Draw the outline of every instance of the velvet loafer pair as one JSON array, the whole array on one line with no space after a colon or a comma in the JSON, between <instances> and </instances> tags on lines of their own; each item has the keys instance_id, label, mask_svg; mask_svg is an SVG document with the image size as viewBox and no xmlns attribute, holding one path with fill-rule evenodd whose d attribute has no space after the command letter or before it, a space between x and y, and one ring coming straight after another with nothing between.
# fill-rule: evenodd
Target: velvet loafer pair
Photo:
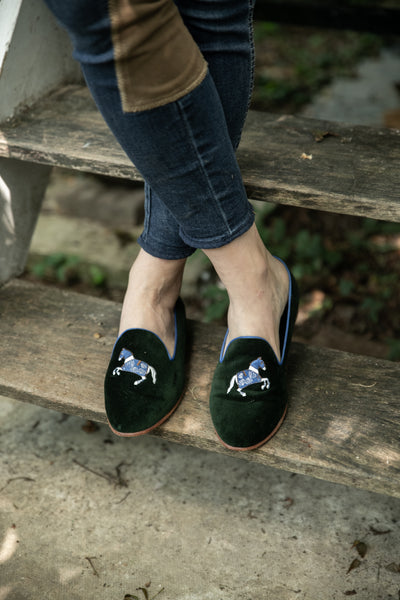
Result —
<instances>
[{"instance_id":1,"label":"velvet loafer pair","mask_svg":"<svg viewBox=\"0 0 400 600\"><path fill-rule=\"evenodd\" d=\"M175 305L175 348L173 356L170 356L164 344L159 337L150 331L142 329L128 329L120 335L115 344L104 382L105 408L109 424L113 432L120 436L130 437L148 433L167 419L177 407L183 393L185 377L186 327L185 307L180 297Z\"/></svg>"},{"instance_id":2,"label":"velvet loafer pair","mask_svg":"<svg viewBox=\"0 0 400 600\"><path fill-rule=\"evenodd\" d=\"M270 439L279 428L286 414L288 401L286 381L286 365L289 348L298 309L298 288L292 275L285 264L289 277L289 289L288 300L280 322L280 339L281 359L279 360L266 339L255 337L239 337L231 341L225 351L225 341L222 347L220 361L215 370L210 397L210 413L217 434L224 446L234 450L251 450L259 447Z\"/></svg>"}]
</instances>

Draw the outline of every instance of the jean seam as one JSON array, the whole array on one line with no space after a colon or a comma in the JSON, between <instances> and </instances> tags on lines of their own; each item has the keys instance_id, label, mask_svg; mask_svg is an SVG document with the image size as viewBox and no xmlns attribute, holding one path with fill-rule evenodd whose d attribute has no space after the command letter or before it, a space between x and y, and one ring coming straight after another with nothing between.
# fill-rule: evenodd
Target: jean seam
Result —
<instances>
[{"instance_id":1,"label":"jean seam","mask_svg":"<svg viewBox=\"0 0 400 600\"><path fill-rule=\"evenodd\" d=\"M156 257L168 260L176 260L188 258L190 256L195 252L196 248L192 247L188 247L184 250L178 249L174 250L170 248L166 250L164 246L160 246L154 239L150 240L141 236L137 239L139 246L149 254Z\"/></svg>"},{"instance_id":2,"label":"jean seam","mask_svg":"<svg viewBox=\"0 0 400 600\"><path fill-rule=\"evenodd\" d=\"M160 249L162 245L159 244L157 239L152 235L150 235L151 228L152 208L152 196L154 192L149 184L145 181L145 187L146 191L145 196L146 209L142 233L138 239L139 245L149 253L160 257L161 258L185 258L193 253L194 249L189 247L182 239L182 243L185 244L185 248L180 248L168 246L168 249L163 248L163 253Z\"/></svg>"},{"instance_id":3,"label":"jean seam","mask_svg":"<svg viewBox=\"0 0 400 600\"><path fill-rule=\"evenodd\" d=\"M250 50L251 54L250 83L248 103L248 109L250 106L251 100L254 88L254 82L255 60L255 54L254 31L254 6L255 0L249 0L249 11L248 16L249 22L249 26L248 30L249 34Z\"/></svg>"},{"instance_id":4,"label":"jean seam","mask_svg":"<svg viewBox=\"0 0 400 600\"><path fill-rule=\"evenodd\" d=\"M255 56L254 31L254 20L253 22L254 6L255 0L248 0L248 30L250 53L250 77L248 97L246 112L246 117L250 108L254 87ZM234 147L237 151L241 139L246 119L244 118L237 142Z\"/></svg>"},{"instance_id":5,"label":"jean seam","mask_svg":"<svg viewBox=\"0 0 400 600\"><path fill-rule=\"evenodd\" d=\"M146 240L148 236L148 232L150 227L150 211L151 213L150 207L149 196L151 193L151 189L149 185L145 182L145 212L144 219L143 228L141 236L144 240Z\"/></svg>"},{"instance_id":6,"label":"jean seam","mask_svg":"<svg viewBox=\"0 0 400 600\"><path fill-rule=\"evenodd\" d=\"M209 177L202 157L197 145L196 140L189 122L186 115L182 100L177 102L177 107L180 113L193 148L195 152L198 161L201 166L202 172L206 180L213 199L217 209L220 214L221 215L227 231L230 236L232 232L226 217L222 209L216 193L211 181Z\"/></svg>"}]
</instances>

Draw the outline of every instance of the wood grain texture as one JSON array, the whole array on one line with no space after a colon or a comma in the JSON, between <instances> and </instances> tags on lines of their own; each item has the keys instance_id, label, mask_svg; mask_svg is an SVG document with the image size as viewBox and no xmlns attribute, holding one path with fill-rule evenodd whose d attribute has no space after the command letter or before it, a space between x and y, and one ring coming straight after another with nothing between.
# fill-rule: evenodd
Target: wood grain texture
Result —
<instances>
[{"instance_id":1,"label":"wood grain texture","mask_svg":"<svg viewBox=\"0 0 400 600\"><path fill-rule=\"evenodd\" d=\"M295 117L281 117L264 113L250 113L238 153L238 158L249 197L256 199L344 214L358 215L391 221L400 221L400 131L348 125ZM140 179L140 175L125 155L105 125L85 87L69 86L59 90L18 118L0 126L0 156L54 165L123 178ZM313 159L302 158L305 154Z\"/></svg>"},{"instance_id":2,"label":"wood grain texture","mask_svg":"<svg viewBox=\"0 0 400 600\"><path fill-rule=\"evenodd\" d=\"M208 397L214 366L217 362L224 331L213 326L189 322L190 349L188 363L187 389L182 403L172 418L154 433L169 440L231 455L291 471L400 497L400 385L400 364L323 349L293 344L289 368L290 404L288 415L281 429L271 441L259 450L248 452L232 452L224 449L213 430L208 411ZM118 327L120 304L15 280L0 289L0 394L102 422L106 421L103 403L103 379Z\"/></svg>"}]
</instances>

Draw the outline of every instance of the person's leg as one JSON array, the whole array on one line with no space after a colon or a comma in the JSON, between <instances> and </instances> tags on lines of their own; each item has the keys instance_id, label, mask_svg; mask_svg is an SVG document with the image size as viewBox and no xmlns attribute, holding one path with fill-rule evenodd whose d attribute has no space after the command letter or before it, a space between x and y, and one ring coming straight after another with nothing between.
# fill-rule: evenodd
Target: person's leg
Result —
<instances>
[{"instance_id":1,"label":"person's leg","mask_svg":"<svg viewBox=\"0 0 400 600\"><path fill-rule=\"evenodd\" d=\"M201 248L223 246L247 231L254 221L253 211L247 200L240 173L225 123L222 109L212 79L208 75L198 88L173 104L158 108L157 112L165 112L165 117L158 127L164 127L171 150L167 149L161 154L159 145L166 143L159 134L154 141L148 138L146 131L151 130L153 126L148 123L144 129L144 150L135 162L138 167L145 161L152 161L150 177L152 184L151 188L159 197L163 197L173 218L179 223L180 237L187 246ZM141 286L134 286L139 274L136 262L132 269L131 280L124 305L121 329L138 325L139 309L145 301L145 295L140 292ZM166 229L160 223L160 215L149 210L145 219L154 220L153 233L158 247L143 245L142 259L146 254L165 259L160 249ZM125 116L126 121L138 117L144 121L153 119L155 115L139 114ZM155 265L153 274L159 273L158 281L162 282L166 272ZM141 143L140 133L136 129L135 142ZM177 270L182 268L182 262L175 263ZM153 310L161 311L161 305L156 305ZM168 260L178 260L173 256L167 255ZM166 239L168 252L170 239ZM154 325L149 323L149 328L153 330ZM157 331L158 335L163 336L162 331ZM175 271L175 278L181 274ZM135 307L134 313L129 307Z\"/></svg>"},{"instance_id":2,"label":"person's leg","mask_svg":"<svg viewBox=\"0 0 400 600\"><path fill-rule=\"evenodd\" d=\"M91 91L103 115L121 145L179 225L179 236L189 248L202 248L209 256L228 291L231 301L229 324L233 336L254 336L253 330L270 342L277 356L282 344L276 342L277 319L283 310L288 287L287 275L264 249L253 226L254 215L246 196L228 128L223 105L212 76L204 72L204 64L196 43L189 37L172 0L109 0L76 0L72 3L82 21L76 26L76 14L69 22L77 56L80 60ZM133 282L145 276L150 283L156 273L170 273L165 281L149 294L149 285L138 285L142 291L135 308L136 320L150 300L156 313L160 312L160 298L166 298L164 332L173 330L167 323L173 319L170 303L178 288L172 280L180 282L183 261L188 252L168 258L174 262L173 268L166 270L162 264L171 249L169 237L162 239L167 230L161 227L158 247L144 248L130 275ZM172 16L177 28L172 39L186 42L195 70L186 68L188 56L185 52L183 64L175 58L182 56L182 48L170 47L158 29L170 20L158 20L164 10ZM151 332L157 325L149 310L145 319ZM69 11L71 4L53 0L47 0ZM256 322L245 313L254 312L253 305L259 312ZM146 70L147 62L156 67L155 72ZM172 77L164 77L172 63ZM142 26L148 34L142 38ZM168 347L170 340L164 339Z\"/></svg>"},{"instance_id":3,"label":"person's leg","mask_svg":"<svg viewBox=\"0 0 400 600\"><path fill-rule=\"evenodd\" d=\"M90 89L104 117L120 143L172 216L179 224L180 239L185 247L174 254L174 241L164 226L157 211L151 211L146 218L155 223L152 244L144 244L140 259L146 257L146 267L161 285L150 297L166 299L167 306L162 307L162 302L152 308L164 313L161 319L165 321L171 303L161 291L172 286L164 280L167 270L161 268L157 260L149 270L149 256L175 261L169 270L175 279L181 277L182 261L194 247L205 247L225 244L248 229L253 221L253 215L246 197L227 128L220 100L210 75L203 75L204 59L199 60L192 46L198 47L193 41L187 40L188 52L184 52L184 65L179 68L175 81L186 68L187 55L195 54L191 61L197 68L194 75L192 68L181 86L181 95L175 101L164 103L160 101L158 79L153 90L153 71L146 72L150 81L143 94L147 103L144 110L144 102L134 87L132 101L130 94L138 71L140 80L142 64L135 59L135 47L122 57L118 36L120 30L119 15L112 17L112 10L126 6L153 12L146 15L145 23L135 15L128 14L126 27L122 27L123 33L132 28L133 40L138 26L148 28L157 40L160 32L154 25L163 9L172 11L173 19L177 19L172 0L126 2L122 1L88 0L63 3L58 0L47 0L50 6L69 31L74 43L75 55L80 61ZM139 314L149 305L149 290L138 293L141 287L130 285L121 320L121 330L147 320ZM167 72L177 57L169 47L170 56L156 47L159 70ZM129 279L134 282L147 270L135 264ZM184 25L178 20L175 33L183 35ZM146 46L140 48L140 59L146 52ZM164 339L169 348L173 343L173 339ZM161 336L165 334L154 325L155 332ZM172 93L166 93L164 101L169 100ZM153 96L155 107L150 107ZM153 329L150 319L147 327ZM155 48L148 48L150 55ZM146 83L145 77L139 81Z\"/></svg>"},{"instance_id":4,"label":"person's leg","mask_svg":"<svg viewBox=\"0 0 400 600\"><path fill-rule=\"evenodd\" d=\"M247 113L253 85L254 57L252 18L253 7L251 0L175 0L184 23L193 37L208 64L208 68L218 93L223 109L228 131L233 147L237 149ZM195 249L185 244L180 237L178 224L160 198L148 184L145 186L146 196L146 217L143 232L138 242L145 248L156 248L159 235L159 223L168 228L168 238L170 242L170 251L167 257L163 247L163 257L168 258L185 253L189 256ZM151 218L156 213L157 219Z\"/></svg>"},{"instance_id":5,"label":"person's leg","mask_svg":"<svg viewBox=\"0 0 400 600\"><path fill-rule=\"evenodd\" d=\"M247 1L216 0L178 0L177 4L185 23L205 57L223 107L232 145L237 148L246 115L252 86L253 53L251 19L251 3ZM272 257L265 247L254 226L234 242L218 248L205 251L229 293L230 305L228 316L229 333L227 343L236 337L244 335L257 335L268 339L276 354L280 357L279 336L279 322L287 300L289 282L287 272L281 262ZM168 211L153 192L152 210L148 212L147 236L151 237L154 230L156 239L158 219L151 228L151 213L161 214ZM130 307L135 305L137 294L128 294ZM249 311L249 298L252 307Z\"/></svg>"},{"instance_id":6,"label":"person's leg","mask_svg":"<svg viewBox=\"0 0 400 600\"><path fill-rule=\"evenodd\" d=\"M249 231L229 244L219 248L204 251L211 261L222 282L228 291L230 302L228 314L228 335L225 342L225 348L233 339L243 336L255 336L265 338L270 344L276 355L280 359L279 323L288 298L289 281L287 272L283 264L271 255L264 245L254 224Z\"/></svg>"},{"instance_id":7,"label":"person's leg","mask_svg":"<svg viewBox=\"0 0 400 600\"><path fill-rule=\"evenodd\" d=\"M253 8L251 0L176 0L176 4L184 22L204 56L222 104L229 134L233 147L237 149L247 113L253 85L254 57L254 50L252 30L252 12ZM141 292L139 287L141 265L154 265L155 281L175 292L169 298L169 306L173 305L174 295L180 292L178 286L170 285L174 281L180 281L185 261L175 263L176 271L173 261L154 263L146 252L142 252L132 268L130 279L125 297L120 326L120 332L137 323L147 323L151 322L147 315L139 318L136 308L149 295L148 291ZM179 234L179 225L168 209L155 192L146 184L146 214L143 233L138 240L143 249L149 248L151 253L158 249L160 225L168 232L167 238L170 245L170 250L167 256L163 246L162 253L165 258L177 256L190 255L195 249L184 243ZM172 343L171 328L169 332L162 333L161 337ZM169 297L163 293L161 297L165 300ZM147 307L154 316L154 308ZM158 301L158 312L163 303ZM160 297L160 293L156 292L156 298ZM157 331L163 331L159 325ZM169 280L163 279L168 274ZM168 270L163 268L164 263Z\"/></svg>"},{"instance_id":8,"label":"person's leg","mask_svg":"<svg viewBox=\"0 0 400 600\"><path fill-rule=\"evenodd\" d=\"M142 247L130 270L129 278L121 313L119 329L120 334L128 329L139 327L153 331L163 340L170 354L172 354L174 345L174 329L173 310L180 291L186 259L186 252L189 256L194 250L185 244L180 237L178 224L168 209L154 193L149 184L145 182L145 218L144 229L140 239Z\"/></svg>"},{"instance_id":9,"label":"person's leg","mask_svg":"<svg viewBox=\"0 0 400 600\"><path fill-rule=\"evenodd\" d=\"M251 19L252 7L248 0L236 2L232 0L178 0L177 5L185 22L208 63L209 69L222 103L230 137L235 149L238 145L247 112L252 86L253 52ZM234 242L217 249L205 250L231 297L228 318L229 334L227 342L241 335L259 335L269 340L278 357L280 356L279 339L279 321L286 303L289 283L286 270L280 261L274 259L265 247L254 226ZM157 198L152 206L155 211L158 206ZM148 233L151 237L152 228L149 223ZM131 303L133 307L134 296L132 292ZM249 311L249 298L253 307Z\"/></svg>"},{"instance_id":10,"label":"person's leg","mask_svg":"<svg viewBox=\"0 0 400 600\"><path fill-rule=\"evenodd\" d=\"M238 146L250 102L253 87L254 69L253 14L253 0L175 0L184 22L207 62L209 70L217 90L222 105L229 134L234 148Z\"/></svg>"},{"instance_id":11,"label":"person's leg","mask_svg":"<svg viewBox=\"0 0 400 600\"><path fill-rule=\"evenodd\" d=\"M175 0L185 23L208 63L209 69L221 100L230 137L234 148L238 146L247 113L253 85L254 51L252 24L253 0ZM289 283L286 268L267 251L254 225L238 239L220 248L205 250L229 294L230 302L228 317L229 334L226 343L237 337L245 335L258 335L269 340L278 357L280 356L279 339L279 322L287 300ZM252 304L249 311L249 298Z\"/></svg>"},{"instance_id":12,"label":"person's leg","mask_svg":"<svg viewBox=\"0 0 400 600\"><path fill-rule=\"evenodd\" d=\"M215 428L223 444L234 449L251 449L259 446L270 438L282 423L287 407L287 396L284 372L288 349L297 311L297 296L296 285L284 264L267 252L254 225L248 231L233 241L219 248L205 250L229 294L228 331L214 375L210 398L210 411ZM247 111L252 87L253 55L252 30L252 0L177 0L184 20L207 60L224 109L226 121L233 146L237 147ZM247 386L249 380L256 384Z\"/></svg>"}]
</instances>

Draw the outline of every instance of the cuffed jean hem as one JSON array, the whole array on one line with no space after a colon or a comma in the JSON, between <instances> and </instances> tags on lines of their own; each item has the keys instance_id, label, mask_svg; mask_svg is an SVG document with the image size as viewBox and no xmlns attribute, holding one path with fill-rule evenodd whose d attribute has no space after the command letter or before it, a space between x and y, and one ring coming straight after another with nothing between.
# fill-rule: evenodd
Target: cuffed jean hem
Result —
<instances>
[{"instance_id":1,"label":"cuffed jean hem","mask_svg":"<svg viewBox=\"0 0 400 600\"><path fill-rule=\"evenodd\" d=\"M142 234L137 240L142 249L152 256L163 259L170 260L174 260L185 259L192 255L198 248L203 250L220 248L232 242L248 231L253 225L255 220L254 211L249 202L249 209L245 218L235 230L221 236L208 238L199 240L190 238L181 233L182 241L187 245L176 248L166 248L164 244L160 244L155 240L148 237Z\"/></svg>"},{"instance_id":2,"label":"cuffed jean hem","mask_svg":"<svg viewBox=\"0 0 400 600\"><path fill-rule=\"evenodd\" d=\"M163 244L160 244L155 240L148 239L145 235L142 234L137 241L141 248L150 255L157 258L168 260L174 260L187 259L195 252L197 248L183 245L178 248L167 247Z\"/></svg>"},{"instance_id":3,"label":"cuffed jean hem","mask_svg":"<svg viewBox=\"0 0 400 600\"><path fill-rule=\"evenodd\" d=\"M247 213L244 218L239 221L239 225L235 228L218 236L206 237L199 239L187 237L184 232L180 231L180 235L183 241L188 245L196 248L205 249L212 249L224 246L228 244L248 231L255 221L254 212L249 202Z\"/></svg>"}]
</instances>

